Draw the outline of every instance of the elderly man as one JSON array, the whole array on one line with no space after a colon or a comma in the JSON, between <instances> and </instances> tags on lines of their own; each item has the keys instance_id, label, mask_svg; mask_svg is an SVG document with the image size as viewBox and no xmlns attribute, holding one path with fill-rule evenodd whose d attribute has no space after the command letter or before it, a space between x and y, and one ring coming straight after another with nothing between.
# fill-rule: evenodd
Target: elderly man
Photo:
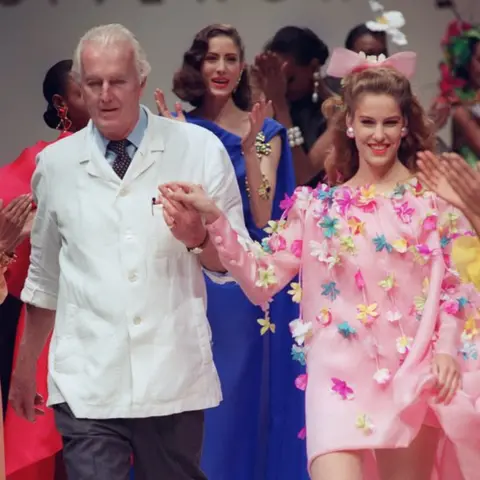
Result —
<instances>
[{"instance_id":1,"label":"elderly man","mask_svg":"<svg viewBox=\"0 0 480 480\"><path fill-rule=\"evenodd\" d=\"M32 421L39 412L41 399L35 398L34 363L53 328L49 362L49 403L54 409L58 428L63 437L67 471L69 480L127 480L132 453L137 479L193 480L205 478L199 467L203 428L203 409L219 405L221 390L211 351L211 336L205 312L205 291L202 269L217 273L223 270L199 215L180 204L168 204L168 212L154 201L159 184L175 181L190 181L203 186L227 212L241 234L246 236L239 190L229 156L215 136L196 126L152 115L140 102L150 68L141 46L127 29L117 24L93 28L80 40L73 62L92 121L85 129L46 148L38 157L38 167L33 179L34 196L38 207L32 233L31 265L21 299L28 305L27 323L12 387L11 401L17 412Z\"/></svg>"}]
</instances>

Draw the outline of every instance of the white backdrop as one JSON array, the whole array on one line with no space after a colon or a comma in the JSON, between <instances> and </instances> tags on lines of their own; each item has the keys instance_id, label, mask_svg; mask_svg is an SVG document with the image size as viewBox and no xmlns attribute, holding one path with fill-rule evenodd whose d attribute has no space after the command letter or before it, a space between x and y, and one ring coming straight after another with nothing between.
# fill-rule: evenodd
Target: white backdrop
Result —
<instances>
[{"instance_id":1,"label":"white backdrop","mask_svg":"<svg viewBox=\"0 0 480 480\"><path fill-rule=\"evenodd\" d=\"M56 4L49 0L0 0L0 59L1 63L0 84L0 163L7 163L13 160L22 148L40 139L53 139L56 135L43 124L42 115L45 106L41 90L41 83L47 68L60 59L69 58L80 36L93 25L116 22L123 23L136 34L146 50L153 67L143 102L153 107L152 94L155 87L160 87L170 93L173 72L179 67L183 54L197 31L208 24L216 22L231 23L239 29L247 47L247 59L251 59L278 28L288 24L311 27L331 48L343 44L345 35L353 25L373 18L366 0L95 0L57 0ZM419 66L414 84L424 104L428 104L435 92L438 73L437 64L441 57L439 43L447 23L452 17L450 12L436 9L433 0L382 0L386 9L399 9L405 14L407 24L404 30L409 40L409 48L419 53ZM459 8L465 16L472 15L480 20L480 0L458 0Z\"/></svg>"}]
</instances>

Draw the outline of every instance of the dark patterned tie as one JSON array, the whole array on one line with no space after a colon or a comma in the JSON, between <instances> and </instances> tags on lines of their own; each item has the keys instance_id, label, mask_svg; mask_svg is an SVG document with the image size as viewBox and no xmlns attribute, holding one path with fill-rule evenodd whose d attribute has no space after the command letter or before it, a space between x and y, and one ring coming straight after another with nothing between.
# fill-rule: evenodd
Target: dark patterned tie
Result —
<instances>
[{"instance_id":1,"label":"dark patterned tie","mask_svg":"<svg viewBox=\"0 0 480 480\"><path fill-rule=\"evenodd\" d=\"M107 148L111 151L117 155L113 163L112 167L115 173L122 179L123 179L131 163L131 159L126 149L130 143L128 140L124 139L125 140L114 141L110 141Z\"/></svg>"}]
</instances>

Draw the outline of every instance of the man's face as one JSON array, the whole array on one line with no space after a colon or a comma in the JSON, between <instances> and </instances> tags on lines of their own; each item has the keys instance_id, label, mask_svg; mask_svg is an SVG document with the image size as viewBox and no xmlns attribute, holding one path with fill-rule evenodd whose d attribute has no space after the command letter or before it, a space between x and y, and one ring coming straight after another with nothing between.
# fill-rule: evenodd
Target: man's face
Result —
<instances>
[{"instance_id":1,"label":"man's face","mask_svg":"<svg viewBox=\"0 0 480 480\"><path fill-rule=\"evenodd\" d=\"M81 62L81 86L84 100L91 119L100 132L109 140L120 140L126 138L134 128L138 120L140 99L145 85L145 81L141 82L135 62L133 48L127 43L105 46L101 46L94 43L87 43L82 51Z\"/></svg>"}]
</instances>

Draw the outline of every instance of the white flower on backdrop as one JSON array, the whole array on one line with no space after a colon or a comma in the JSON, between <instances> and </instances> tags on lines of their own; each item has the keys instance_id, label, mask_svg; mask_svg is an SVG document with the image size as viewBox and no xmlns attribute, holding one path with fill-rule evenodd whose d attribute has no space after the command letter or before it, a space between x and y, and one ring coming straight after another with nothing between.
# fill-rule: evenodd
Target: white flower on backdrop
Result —
<instances>
[{"instance_id":1,"label":"white flower on backdrop","mask_svg":"<svg viewBox=\"0 0 480 480\"><path fill-rule=\"evenodd\" d=\"M384 32L389 35L392 42L400 46L405 46L408 42L405 34L400 29L405 26L405 19L403 15L400 11L385 11L384 6L376 0L369 0L370 7L376 16L375 20L366 22L366 26L372 31L377 32Z\"/></svg>"}]
</instances>

